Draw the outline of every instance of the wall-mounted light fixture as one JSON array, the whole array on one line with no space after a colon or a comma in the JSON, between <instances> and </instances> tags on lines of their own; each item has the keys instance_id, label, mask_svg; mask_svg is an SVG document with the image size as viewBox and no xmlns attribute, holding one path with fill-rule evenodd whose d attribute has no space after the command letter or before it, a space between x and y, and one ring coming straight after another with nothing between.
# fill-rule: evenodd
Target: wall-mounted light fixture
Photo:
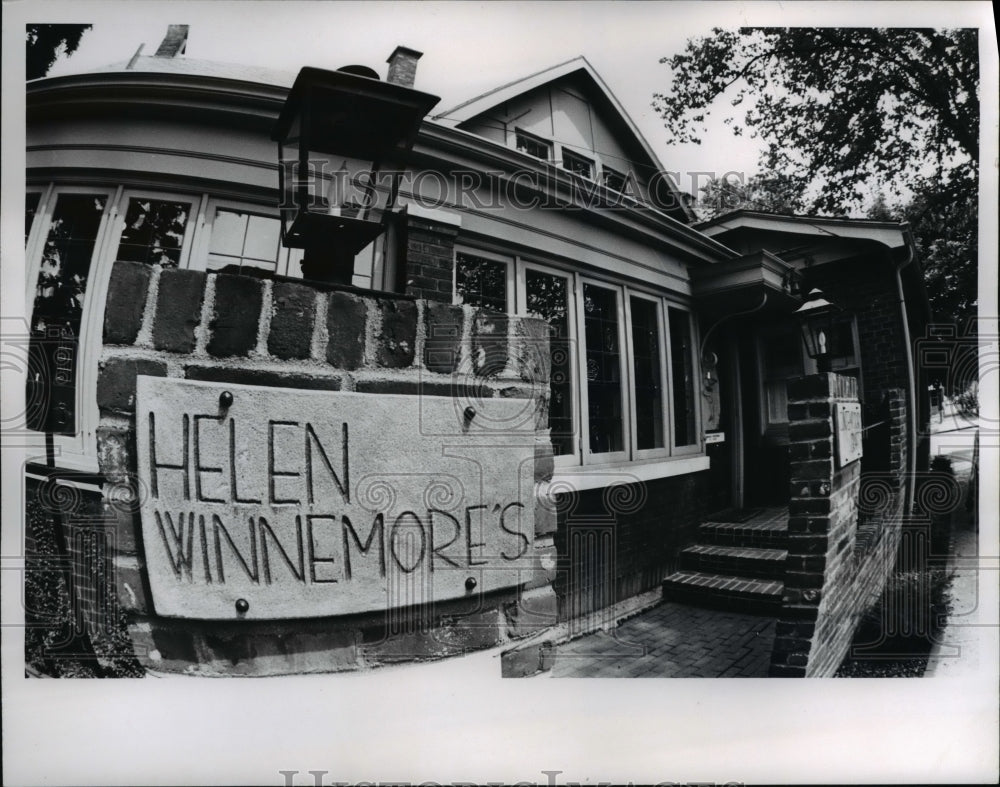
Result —
<instances>
[{"instance_id":1,"label":"wall-mounted light fixture","mask_svg":"<svg viewBox=\"0 0 1000 787\"><path fill-rule=\"evenodd\" d=\"M839 307L827 300L820 289L812 289L806 301L796 310L795 315L799 318L803 341L809 357L815 360L818 372L829 372L831 368L831 344L834 334L835 320L843 312Z\"/></svg>"},{"instance_id":2,"label":"wall-mounted light fixture","mask_svg":"<svg viewBox=\"0 0 1000 787\"><path fill-rule=\"evenodd\" d=\"M364 66L351 66L335 71L306 67L300 70L274 128L271 138L278 142L279 186L283 245L304 250L302 268L305 278L342 284L351 284L355 255L383 232L387 216L392 212L399 184L399 175L416 138L421 122L439 98L399 84L380 81L376 72Z\"/></svg>"}]
</instances>

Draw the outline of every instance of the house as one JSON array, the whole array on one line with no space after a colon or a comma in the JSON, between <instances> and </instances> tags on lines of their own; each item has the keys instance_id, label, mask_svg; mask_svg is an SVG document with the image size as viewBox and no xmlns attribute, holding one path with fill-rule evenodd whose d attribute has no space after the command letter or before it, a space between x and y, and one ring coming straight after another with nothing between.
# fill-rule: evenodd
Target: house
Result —
<instances>
[{"instance_id":1,"label":"house","mask_svg":"<svg viewBox=\"0 0 1000 787\"><path fill-rule=\"evenodd\" d=\"M245 674L329 671L448 655L514 641L562 623L583 631L667 590L687 596L705 573L685 563L706 522L733 523L761 511L795 510L797 420L819 419L788 385L789 378L833 380L818 396L862 405L865 424L894 423L894 455L877 472L896 473L890 519L912 494L899 479L916 468L922 403L910 346L928 318L913 244L905 225L737 212L701 224L625 110L583 56L428 116L419 128L382 233L356 253L350 286L333 287L302 279L303 251L282 245L273 129L296 76L184 58L185 30L175 25L157 52L97 71L37 80L27 86L26 294L33 306L28 428L50 437L48 457L29 466L29 477L102 497L108 572L133 652L148 670ZM442 400L459 402L467 421L495 412L534 414L517 435L531 443L528 470L514 490L524 529L498 519L501 543L475 534L470 505L447 544L438 543L444 514L432 504L396 515L378 513L366 533L355 517L325 548L307 516L250 520L249 536L220 514L172 513L147 508L164 476L189 500L238 508L269 493L272 504L304 501L289 490L322 467L347 499L348 423L344 420L343 465L336 465L338 438L320 434L309 414L324 400L358 408L350 439L409 446L409 406L437 408ZM208 390L229 406L271 412L264 471L236 461L241 438L233 417L227 437L213 422L178 403ZM805 354L794 313L814 286L843 308L830 333L830 376ZM828 451L826 497L842 492L856 504L836 525L857 529L858 462L835 466ZM835 614L840 648L862 601L885 577L866 573L864 594L837 575L851 603ZM413 478L449 477L439 460L387 458L407 471L394 489L405 495ZM794 606L780 580L791 552L776 549L767 568L780 578L758 601L774 611ZM400 46L390 57L388 82L412 89L420 54ZM498 446L478 463L486 487L513 467ZM377 545L382 566L351 594L349 561L372 561ZM507 555L514 543L518 560L491 574L483 549ZM76 591L98 617L91 577L76 571ZM306 458L274 447L295 429ZM222 593L223 553L242 590ZM459 585L439 578L461 562ZM275 590L279 569L296 587ZM820 414L831 441L833 409ZM342 581L340 597L318 585ZM883 558L895 543L876 536ZM386 433L364 418L377 411ZM449 589L429 589L432 574ZM73 529L72 510L59 526Z\"/></svg>"}]
</instances>

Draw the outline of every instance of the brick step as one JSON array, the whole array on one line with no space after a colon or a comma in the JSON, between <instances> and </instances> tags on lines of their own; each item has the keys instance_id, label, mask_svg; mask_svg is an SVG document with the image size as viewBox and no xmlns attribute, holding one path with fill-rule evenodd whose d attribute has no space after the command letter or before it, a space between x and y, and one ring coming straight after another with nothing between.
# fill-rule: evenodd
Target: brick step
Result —
<instances>
[{"instance_id":1,"label":"brick step","mask_svg":"<svg viewBox=\"0 0 1000 787\"><path fill-rule=\"evenodd\" d=\"M740 523L705 521L699 525L699 542L724 546L737 546L768 549L784 549L787 545L787 518L782 518L775 521Z\"/></svg>"},{"instance_id":2,"label":"brick step","mask_svg":"<svg viewBox=\"0 0 1000 787\"><path fill-rule=\"evenodd\" d=\"M714 544L696 544L683 549L680 556L680 568L688 570L723 575L763 578L779 580L783 580L787 550L754 547L734 546L725 546Z\"/></svg>"},{"instance_id":3,"label":"brick step","mask_svg":"<svg viewBox=\"0 0 1000 787\"><path fill-rule=\"evenodd\" d=\"M700 606L719 608L732 611L774 614L780 609L784 587L784 582L752 577L723 575L698 571L682 570L669 575L662 583L664 599Z\"/></svg>"}]
</instances>

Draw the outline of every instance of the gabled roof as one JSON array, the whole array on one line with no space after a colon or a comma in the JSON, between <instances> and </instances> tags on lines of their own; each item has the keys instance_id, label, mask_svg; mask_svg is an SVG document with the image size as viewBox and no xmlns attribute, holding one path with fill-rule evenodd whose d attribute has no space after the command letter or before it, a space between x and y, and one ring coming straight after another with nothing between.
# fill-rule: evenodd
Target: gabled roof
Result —
<instances>
[{"instance_id":1,"label":"gabled roof","mask_svg":"<svg viewBox=\"0 0 1000 787\"><path fill-rule=\"evenodd\" d=\"M583 75L595 90L618 116L628 131L634 143L648 159L647 163L654 171L664 171L663 165L628 113L585 57L581 55L523 78L502 85L434 116L433 120L456 129L466 122L530 91L571 75ZM680 198L679 203L689 221L693 221L696 217L693 210Z\"/></svg>"}]
</instances>

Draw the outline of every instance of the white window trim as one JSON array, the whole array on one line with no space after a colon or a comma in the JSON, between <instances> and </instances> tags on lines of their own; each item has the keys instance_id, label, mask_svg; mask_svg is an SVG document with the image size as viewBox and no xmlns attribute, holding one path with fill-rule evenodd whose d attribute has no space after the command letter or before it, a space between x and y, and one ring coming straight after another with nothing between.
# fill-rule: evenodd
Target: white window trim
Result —
<instances>
[{"instance_id":1,"label":"white window trim","mask_svg":"<svg viewBox=\"0 0 1000 787\"><path fill-rule=\"evenodd\" d=\"M575 316L576 312L577 282L573 273L532 262L528 262L519 257L516 260L517 304L517 315L528 315L525 271L530 269L547 275L560 277L566 281L567 291L567 330L570 353L571 399L573 430L572 439L573 450L569 453L553 457L556 468L580 466L581 438L581 414L579 356L577 350L580 344Z\"/></svg>"},{"instance_id":2,"label":"white window trim","mask_svg":"<svg viewBox=\"0 0 1000 787\"><path fill-rule=\"evenodd\" d=\"M631 376L627 361L630 354L627 352L625 330L624 289L623 285L612 285L577 274L578 278L577 297L577 331L582 340L578 344L579 374L581 407L580 411L582 464L587 465L622 463L631 460L631 417L628 390L631 386ZM585 325L584 290L585 284L611 291L615 296L618 321L619 371L621 387L621 408L622 450L613 452L593 453L590 448L589 393L587 381L586 334Z\"/></svg>"},{"instance_id":3,"label":"white window trim","mask_svg":"<svg viewBox=\"0 0 1000 787\"><path fill-rule=\"evenodd\" d=\"M104 307L111 265L107 261L109 240L116 222L115 212L122 189L112 187L64 186L54 187L50 184L45 191L33 224L28 248L26 305L29 319L33 319L33 308L44 243L51 227L52 214L61 194L80 194L105 196L106 201L95 241L91 259L77 345L78 358L75 383L76 411L76 433L72 435L52 434L57 466L92 472L98 471L94 440L99 419L96 397L98 357L102 340Z\"/></svg>"},{"instance_id":4,"label":"white window trim","mask_svg":"<svg viewBox=\"0 0 1000 787\"><path fill-rule=\"evenodd\" d=\"M666 339L667 335L662 304L662 299L638 291L626 289L626 327L630 365L627 361L630 373L628 390L631 434L638 437L638 405L634 374L634 338L632 326L632 298L641 299L654 305L657 322L659 349L659 361L661 398L662 448L640 449L636 446L633 452L634 459L638 461L669 457L672 438L670 426L670 409L666 404L671 390L668 386Z\"/></svg>"},{"instance_id":5,"label":"white window trim","mask_svg":"<svg viewBox=\"0 0 1000 787\"><path fill-rule=\"evenodd\" d=\"M456 246L454 251L452 269L452 305L463 305L463 302L457 290L457 273L458 255L463 254L505 264L505 292L506 314L514 317L516 306L516 288L515 258L509 255L504 255L470 246Z\"/></svg>"},{"instance_id":6,"label":"white window trim","mask_svg":"<svg viewBox=\"0 0 1000 787\"><path fill-rule=\"evenodd\" d=\"M565 171L573 175L594 181L598 173L598 161L592 156L588 156L581 153L569 146L565 145L560 145L559 162L559 166ZM590 171L588 175L584 175L573 170L566 166L566 159L567 153L570 158L575 158L589 165Z\"/></svg>"},{"instance_id":7,"label":"white window trim","mask_svg":"<svg viewBox=\"0 0 1000 787\"><path fill-rule=\"evenodd\" d=\"M676 457L697 454L704 452L703 440L702 417L699 384L701 377L700 361L697 350L699 343L697 325L691 310L679 304L664 302L662 314L667 328L667 341L666 354L668 370L670 405L670 436L671 455ZM692 371L692 395L694 411L693 415L695 439L694 443L682 446L677 445L674 421L676 417L673 399L674 399L676 382L673 378L673 349L669 324L669 309L674 309L686 315L689 328Z\"/></svg>"},{"instance_id":8,"label":"white window trim","mask_svg":"<svg viewBox=\"0 0 1000 787\"><path fill-rule=\"evenodd\" d=\"M125 226L125 219L129 202L133 199L188 203L190 208L186 223L184 240L181 247L177 268L184 269L190 266L191 254L198 228L199 213L204 201L204 195L180 192L160 191L152 189L123 189L116 205L117 212L116 221L112 235L115 247L107 249L110 255L117 258L117 252Z\"/></svg>"},{"instance_id":9,"label":"white window trim","mask_svg":"<svg viewBox=\"0 0 1000 787\"><path fill-rule=\"evenodd\" d=\"M513 136L513 149L518 152L536 159L550 163L554 161L556 155L556 145L554 141L525 130L519 127L515 126ZM549 152L549 156L545 158L540 157L525 151L521 151L518 147L517 140L518 134L541 145L546 147Z\"/></svg>"},{"instance_id":10,"label":"white window trim","mask_svg":"<svg viewBox=\"0 0 1000 787\"><path fill-rule=\"evenodd\" d=\"M194 270L207 271L211 240L216 212L220 209L270 218L280 221L280 215L274 206L222 198L215 198L205 193L199 208L194 245L192 249L189 267ZM302 249L289 249L281 245L280 240L274 275L301 278L300 262L303 255Z\"/></svg>"},{"instance_id":11,"label":"white window trim","mask_svg":"<svg viewBox=\"0 0 1000 787\"><path fill-rule=\"evenodd\" d=\"M543 486L540 492L544 495L550 487L554 486L558 492L564 492L570 489L577 491L607 487L611 485L643 482L708 470L710 466L710 459L706 454L648 462L631 462L614 465L567 468L560 469L555 472L548 486Z\"/></svg>"}]
</instances>

